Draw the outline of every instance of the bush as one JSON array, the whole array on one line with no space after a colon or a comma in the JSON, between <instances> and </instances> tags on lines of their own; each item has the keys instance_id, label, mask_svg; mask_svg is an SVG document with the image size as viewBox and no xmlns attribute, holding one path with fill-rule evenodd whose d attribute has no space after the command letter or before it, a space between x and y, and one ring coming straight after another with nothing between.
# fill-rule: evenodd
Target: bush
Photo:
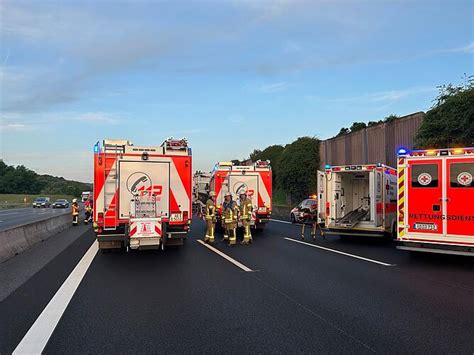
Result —
<instances>
[{"instance_id":1,"label":"bush","mask_svg":"<svg viewBox=\"0 0 474 355\"><path fill-rule=\"evenodd\" d=\"M317 184L317 172L319 165L319 145L320 141L316 138L312 137L302 137L285 147L281 155L279 163L279 171L277 181L277 185L287 192L293 202L298 202L305 198L316 190Z\"/></svg>"},{"instance_id":2,"label":"bush","mask_svg":"<svg viewBox=\"0 0 474 355\"><path fill-rule=\"evenodd\" d=\"M416 138L416 147L419 149L434 148L443 148L457 146L470 146L474 145L474 86L472 80L465 86L458 86L448 85L440 88L440 93L433 108L428 111Z\"/></svg>"}]
</instances>

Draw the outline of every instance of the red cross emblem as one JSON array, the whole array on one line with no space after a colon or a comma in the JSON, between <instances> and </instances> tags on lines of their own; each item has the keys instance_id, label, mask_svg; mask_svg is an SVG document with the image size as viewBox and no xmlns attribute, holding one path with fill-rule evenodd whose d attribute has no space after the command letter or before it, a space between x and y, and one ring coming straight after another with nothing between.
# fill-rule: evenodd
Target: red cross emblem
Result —
<instances>
[{"instance_id":1,"label":"red cross emblem","mask_svg":"<svg viewBox=\"0 0 474 355\"><path fill-rule=\"evenodd\" d=\"M467 186L471 184L473 180L473 176L469 173L467 172L463 172L459 174L457 178L458 183L464 186Z\"/></svg>"},{"instance_id":2,"label":"red cross emblem","mask_svg":"<svg viewBox=\"0 0 474 355\"><path fill-rule=\"evenodd\" d=\"M418 181L421 185L426 186L430 184L432 180L432 178L430 174L426 173L423 173L418 176Z\"/></svg>"}]
</instances>

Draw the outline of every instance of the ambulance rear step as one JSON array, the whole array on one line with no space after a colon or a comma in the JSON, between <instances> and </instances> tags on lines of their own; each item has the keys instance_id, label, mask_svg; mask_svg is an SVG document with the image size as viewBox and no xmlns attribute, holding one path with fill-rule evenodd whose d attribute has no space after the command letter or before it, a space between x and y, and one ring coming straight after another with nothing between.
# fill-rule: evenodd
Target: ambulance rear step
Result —
<instances>
[{"instance_id":1,"label":"ambulance rear step","mask_svg":"<svg viewBox=\"0 0 474 355\"><path fill-rule=\"evenodd\" d=\"M365 218L369 211L370 210L364 209L362 206L350 212L346 215L340 219L335 222L336 227L352 228L358 223Z\"/></svg>"},{"instance_id":2,"label":"ambulance rear step","mask_svg":"<svg viewBox=\"0 0 474 355\"><path fill-rule=\"evenodd\" d=\"M423 252L439 254L455 255L468 256L474 256L474 250L471 248L457 248L443 249L439 248L427 247L426 245L412 246L403 245L399 245L396 249L417 252Z\"/></svg>"}]
</instances>

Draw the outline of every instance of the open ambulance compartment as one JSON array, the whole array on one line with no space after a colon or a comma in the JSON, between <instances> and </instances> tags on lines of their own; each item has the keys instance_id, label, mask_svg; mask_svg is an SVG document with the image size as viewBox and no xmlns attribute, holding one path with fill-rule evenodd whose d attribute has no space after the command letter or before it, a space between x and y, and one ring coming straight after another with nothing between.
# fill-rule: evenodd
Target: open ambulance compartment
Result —
<instances>
[{"instance_id":1,"label":"open ambulance compartment","mask_svg":"<svg viewBox=\"0 0 474 355\"><path fill-rule=\"evenodd\" d=\"M360 166L353 167L343 167L339 170L333 170L325 174L327 186L326 197L329 204L329 214L326 219L326 227L340 229L365 228L374 228L382 226L383 216L377 213L376 205L382 203L383 195L383 173L375 170L364 169Z\"/></svg>"}]
</instances>

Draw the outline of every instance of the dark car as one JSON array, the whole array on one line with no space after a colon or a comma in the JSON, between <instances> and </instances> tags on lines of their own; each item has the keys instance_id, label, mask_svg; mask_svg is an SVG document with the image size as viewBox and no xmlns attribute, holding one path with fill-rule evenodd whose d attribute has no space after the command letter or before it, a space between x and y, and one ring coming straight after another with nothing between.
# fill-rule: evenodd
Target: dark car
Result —
<instances>
[{"instance_id":1,"label":"dark car","mask_svg":"<svg viewBox=\"0 0 474 355\"><path fill-rule=\"evenodd\" d=\"M68 208L69 206L69 202L65 199L57 199L52 205L53 208Z\"/></svg>"},{"instance_id":2,"label":"dark car","mask_svg":"<svg viewBox=\"0 0 474 355\"><path fill-rule=\"evenodd\" d=\"M305 215L311 211L309 210L313 210L317 209L317 202L316 198L310 198L303 200L300 204L293 208L290 213L290 219L292 223L302 223L305 218Z\"/></svg>"},{"instance_id":3,"label":"dark car","mask_svg":"<svg viewBox=\"0 0 474 355\"><path fill-rule=\"evenodd\" d=\"M37 197L33 202L33 208L46 208L51 206L50 199L49 197Z\"/></svg>"}]
</instances>

